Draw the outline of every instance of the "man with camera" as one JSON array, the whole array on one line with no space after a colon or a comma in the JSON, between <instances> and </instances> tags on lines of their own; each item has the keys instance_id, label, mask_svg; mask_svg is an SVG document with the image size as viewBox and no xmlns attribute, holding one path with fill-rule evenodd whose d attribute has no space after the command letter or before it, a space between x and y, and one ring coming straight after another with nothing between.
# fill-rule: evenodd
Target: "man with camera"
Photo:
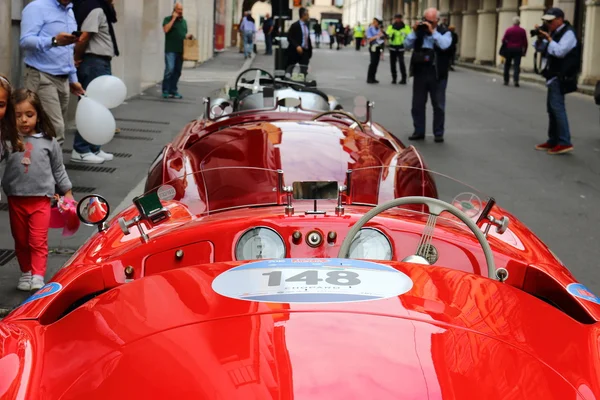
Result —
<instances>
[{"instance_id":1,"label":"man with camera","mask_svg":"<svg viewBox=\"0 0 600 400\"><path fill-rule=\"evenodd\" d=\"M430 96L433 108L433 131L436 143L442 143L444 139L445 110L446 88L450 64L452 37L451 32L442 26L438 27L439 13L436 8L429 8L424 13L423 20L414 24L413 30L406 38L404 42L404 49L414 49L410 65L410 74L414 77L413 88L412 115L415 132L410 136L408 140L421 140L425 139L426 109L427 97Z\"/></svg>"},{"instance_id":2,"label":"man with camera","mask_svg":"<svg viewBox=\"0 0 600 400\"><path fill-rule=\"evenodd\" d=\"M549 155L564 154L573 150L565 104L565 94L577 91L577 77L580 66L580 50L574 29L564 18L564 12L558 8L550 8L542 17L544 24L531 31L532 36L536 35L538 39L534 44L536 51L542 54L542 67L541 75L546 78L547 90L547 110L549 117L548 140L544 143L536 146L537 150L547 151Z\"/></svg>"}]
</instances>

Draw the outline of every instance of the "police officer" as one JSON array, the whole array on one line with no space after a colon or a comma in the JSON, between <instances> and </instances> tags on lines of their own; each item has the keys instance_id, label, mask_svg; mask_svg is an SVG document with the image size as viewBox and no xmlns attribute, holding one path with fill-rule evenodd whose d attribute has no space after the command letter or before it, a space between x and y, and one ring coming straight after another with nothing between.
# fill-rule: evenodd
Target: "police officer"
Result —
<instances>
[{"instance_id":1,"label":"police officer","mask_svg":"<svg viewBox=\"0 0 600 400\"><path fill-rule=\"evenodd\" d=\"M354 28L354 37L356 49L356 51L360 51L365 34L365 31L360 22L357 22L357 24Z\"/></svg>"},{"instance_id":2,"label":"police officer","mask_svg":"<svg viewBox=\"0 0 600 400\"><path fill-rule=\"evenodd\" d=\"M392 84L397 84L397 70L396 65L398 61L400 64L400 69L402 78L400 84L407 84L406 78L407 80L406 68L404 58L404 44L405 38L411 33L411 28L403 23L403 16L400 14L396 14L394 18L394 23L387 28L388 43L390 50L390 60L392 79L393 77Z\"/></svg>"},{"instance_id":3,"label":"police officer","mask_svg":"<svg viewBox=\"0 0 600 400\"><path fill-rule=\"evenodd\" d=\"M423 140L425 136L426 114L425 110L428 94L431 99L433 110L433 131L436 143L442 143L444 139L445 107L446 90L450 60L450 55L448 50L452 43L451 32L437 26L439 19L439 11L435 8L430 8L425 11L422 21L415 22L412 32L405 38L404 49L414 49L410 64L411 74L414 78L413 85L412 118L413 116L414 132L408 140Z\"/></svg>"},{"instance_id":4,"label":"police officer","mask_svg":"<svg viewBox=\"0 0 600 400\"><path fill-rule=\"evenodd\" d=\"M552 155L568 153L573 150L565 104L565 94L573 92L577 89L577 77L580 65L580 50L574 29L564 18L564 12L558 8L550 8L543 16L544 26L541 30L536 27L538 34L538 39L533 45L546 61L545 66L541 73L546 78L547 92L547 110L549 117L548 140L544 143L537 145L535 149L546 151Z\"/></svg>"},{"instance_id":5,"label":"police officer","mask_svg":"<svg viewBox=\"0 0 600 400\"><path fill-rule=\"evenodd\" d=\"M380 82L376 80L376 75L384 42L384 34L381 29L382 20L379 18L374 18L372 25L368 29L366 34L370 55L370 63L368 73L367 83L372 84L376 84Z\"/></svg>"}]
</instances>

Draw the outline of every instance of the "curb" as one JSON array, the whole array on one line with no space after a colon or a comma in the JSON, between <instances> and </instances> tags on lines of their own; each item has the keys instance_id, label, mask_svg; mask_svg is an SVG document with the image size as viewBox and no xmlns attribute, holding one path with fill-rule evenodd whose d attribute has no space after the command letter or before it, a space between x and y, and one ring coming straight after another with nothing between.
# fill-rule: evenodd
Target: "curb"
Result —
<instances>
[{"instance_id":1,"label":"curb","mask_svg":"<svg viewBox=\"0 0 600 400\"><path fill-rule=\"evenodd\" d=\"M457 62L455 66L480 72L496 74L496 75L503 76L503 71L496 68L476 65L471 63ZM533 77L522 74L521 73L520 80L524 82L535 83L541 86L546 87L546 82L542 79L537 77ZM590 96L594 96L594 88L590 86L584 85L578 85L577 92Z\"/></svg>"}]
</instances>

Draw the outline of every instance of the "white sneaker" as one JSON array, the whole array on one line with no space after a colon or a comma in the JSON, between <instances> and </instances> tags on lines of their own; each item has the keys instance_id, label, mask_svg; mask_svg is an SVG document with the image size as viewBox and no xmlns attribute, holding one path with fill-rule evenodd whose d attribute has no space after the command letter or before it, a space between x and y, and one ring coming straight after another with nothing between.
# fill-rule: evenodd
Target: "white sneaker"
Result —
<instances>
[{"instance_id":1,"label":"white sneaker","mask_svg":"<svg viewBox=\"0 0 600 400\"><path fill-rule=\"evenodd\" d=\"M74 150L72 151L71 160L72 162L81 163L96 164L100 164L104 163L105 159L99 156L98 156L91 152L83 154L80 154Z\"/></svg>"},{"instance_id":2,"label":"white sneaker","mask_svg":"<svg viewBox=\"0 0 600 400\"><path fill-rule=\"evenodd\" d=\"M95 155L105 160L106 161L112 161L114 158L113 154L104 152L103 150L99 150Z\"/></svg>"},{"instance_id":3,"label":"white sneaker","mask_svg":"<svg viewBox=\"0 0 600 400\"><path fill-rule=\"evenodd\" d=\"M32 282L32 276L31 272L24 272L19 279L17 287L18 290L25 291L29 292L31 290Z\"/></svg>"},{"instance_id":4,"label":"white sneaker","mask_svg":"<svg viewBox=\"0 0 600 400\"><path fill-rule=\"evenodd\" d=\"M45 286L44 277L40 275L33 275L32 279L31 280L31 290L38 290Z\"/></svg>"}]
</instances>

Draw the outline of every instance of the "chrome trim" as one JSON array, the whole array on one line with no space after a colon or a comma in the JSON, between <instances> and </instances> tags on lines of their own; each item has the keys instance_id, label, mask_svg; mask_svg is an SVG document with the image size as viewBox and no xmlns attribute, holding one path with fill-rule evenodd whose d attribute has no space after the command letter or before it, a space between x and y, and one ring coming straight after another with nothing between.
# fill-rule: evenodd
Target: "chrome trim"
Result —
<instances>
[{"instance_id":1,"label":"chrome trim","mask_svg":"<svg viewBox=\"0 0 600 400\"><path fill-rule=\"evenodd\" d=\"M284 248L284 258L287 256L288 250L285 242L282 236L273 228L266 226L265 226L259 225L261 226L256 226L248 229L244 231L243 232L239 237L233 250L234 250L234 256L237 261L252 261L250 260L239 260L237 257L237 250L241 240L244 236L245 235L251 231L257 229L264 229L269 230L273 232L278 236L282 243Z\"/></svg>"}]
</instances>

